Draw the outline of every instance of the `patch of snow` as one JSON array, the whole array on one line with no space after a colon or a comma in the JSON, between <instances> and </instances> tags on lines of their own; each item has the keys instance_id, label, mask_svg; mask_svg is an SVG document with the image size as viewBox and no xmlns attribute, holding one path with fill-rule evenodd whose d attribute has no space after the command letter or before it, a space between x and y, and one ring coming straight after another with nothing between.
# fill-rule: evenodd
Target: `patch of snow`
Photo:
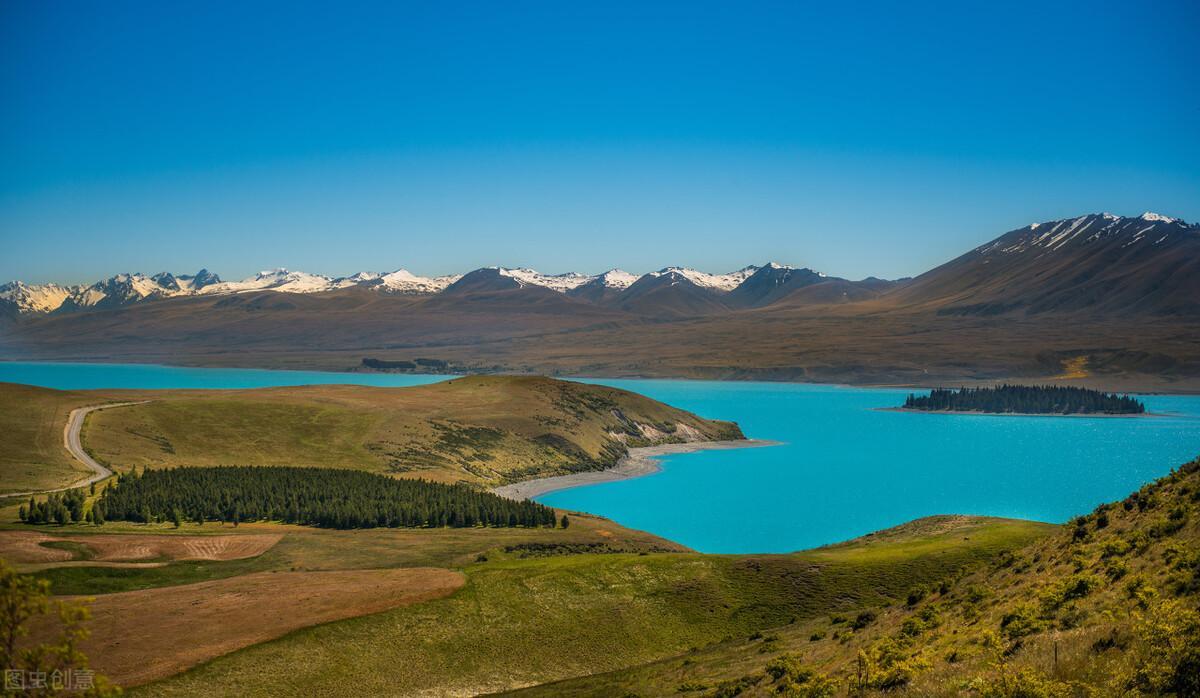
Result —
<instances>
[{"instance_id":1,"label":"patch of snow","mask_svg":"<svg viewBox=\"0 0 1200 698\"><path fill-rule=\"evenodd\" d=\"M501 275L517 280L521 285L534 285L552 289L559 292L563 292L573 289L590 281L595 277L573 272L555 275L546 275L529 268L496 268Z\"/></svg>"},{"instance_id":2,"label":"patch of snow","mask_svg":"<svg viewBox=\"0 0 1200 698\"><path fill-rule=\"evenodd\" d=\"M619 269L612 269L597 276L596 278L604 287L622 290L632 285L639 278L638 276Z\"/></svg>"},{"instance_id":3,"label":"patch of snow","mask_svg":"<svg viewBox=\"0 0 1200 698\"><path fill-rule=\"evenodd\" d=\"M1140 216L1141 220L1152 222L1161 222L1172 223L1177 222L1177 219L1165 216L1152 212L1147 211Z\"/></svg>"},{"instance_id":4,"label":"patch of snow","mask_svg":"<svg viewBox=\"0 0 1200 698\"><path fill-rule=\"evenodd\" d=\"M686 280L698 286L721 291L731 291L759 269L755 266L748 266L742 269L725 274L712 274L685 267L668 267L656 272L651 272L647 275L654 277L672 275Z\"/></svg>"},{"instance_id":5,"label":"patch of snow","mask_svg":"<svg viewBox=\"0 0 1200 698\"><path fill-rule=\"evenodd\" d=\"M404 269L399 269L393 272L379 276L380 287L392 293L409 293L413 294L430 293L436 293L442 290L459 279L461 275L444 276L432 278L418 276Z\"/></svg>"}]
</instances>

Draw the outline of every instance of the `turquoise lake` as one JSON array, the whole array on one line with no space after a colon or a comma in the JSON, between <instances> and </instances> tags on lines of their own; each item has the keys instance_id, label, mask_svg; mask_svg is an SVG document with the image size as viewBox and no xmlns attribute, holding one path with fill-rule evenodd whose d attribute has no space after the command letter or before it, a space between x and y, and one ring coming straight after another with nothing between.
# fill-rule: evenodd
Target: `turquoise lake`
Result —
<instances>
[{"instance_id":1,"label":"turquoise lake","mask_svg":"<svg viewBox=\"0 0 1200 698\"><path fill-rule=\"evenodd\" d=\"M1149 410L1166 416L1135 418L1036 417L924 414L878 411L899 404L908 391L801 384L655 380L588 380L636 391L707 417L737 421L749 437L782 441L783 446L703 452L663 458L663 471L652 476L549 493L538 500L550 505L603 515L631 527L650 531L707 553L785 552L839 541L926 515L952 513L1000 516L1062 522L1105 501L1116 500L1200 454L1200 396L1142 396ZM322 383L404 386L443 380L444 376L180 368L163 366L0 362L0 380L65 389L104 388L237 388Z\"/></svg>"}]
</instances>

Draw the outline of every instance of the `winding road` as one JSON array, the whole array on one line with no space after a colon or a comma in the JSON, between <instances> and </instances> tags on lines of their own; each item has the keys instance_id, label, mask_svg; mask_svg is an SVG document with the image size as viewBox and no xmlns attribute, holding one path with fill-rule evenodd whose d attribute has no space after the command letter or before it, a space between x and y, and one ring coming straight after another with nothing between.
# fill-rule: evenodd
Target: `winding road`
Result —
<instances>
[{"instance_id":1,"label":"winding road","mask_svg":"<svg viewBox=\"0 0 1200 698\"><path fill-rule=\"evenodd\" d=\"M143 404L150 401L139 401L137 402L113 403L77 408L71 411L63 433L64 447L75 459L92 470L93 474L85 479L67 486L57 488L4 494L3 497L20 497L62 491L86 486L112 476L112 471L97 462L83 449L80 438L81 430L86 416L92 412L112 408Z\"/></svg>"}]
</instances>

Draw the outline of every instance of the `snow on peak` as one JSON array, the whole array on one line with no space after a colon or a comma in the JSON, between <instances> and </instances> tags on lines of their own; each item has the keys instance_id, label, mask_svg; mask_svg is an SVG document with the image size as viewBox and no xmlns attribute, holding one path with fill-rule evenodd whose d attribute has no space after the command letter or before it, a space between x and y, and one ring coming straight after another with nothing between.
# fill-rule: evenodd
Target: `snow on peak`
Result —
<instances>
[{"instance_id":1,"label":"snow on peak","mask_svg":"<svg viewBox=\"0 0 1200 698\"><path fill-rule=\"evenodd\" d=\"M1073 218L1033 224L1005 235L992 242L976 248L975 252L980 254L1003 253L1019 253L1037 249L1052 252L1062 249L1067 245L1088 244L1107 239L1119 239L1124 241L1123 248L1139 243L1157 223L1183 224L1183 221L1151 212L1147 212L1138 217L1125 217L1105 212L1098 214L1089 214ZM1158 242L1166 240L1164 235Z\"/></svg>"},{"instance_id":2,"label":"snow on peak","mask_svg":"<svg viewBox=\"0 0 1200 698\"><path fill-rule=\"evenodd\" d=\"M296 293L312 293L329 290L338 286L329 277L302 272L295 272L282 267L276 269L261 271L253 277L240 281L215 283L200 289L201 294L226 294L265 290Z\"/></svg>"},{"instance_id":3,"label":"snow on peak","mask_svg":"<svg viewBox=\"0 0 1200 698\"><path fill-rule=\"evenodd\" d=\"M395 271L378 277L381 287L392 293L407 293L411 294L434 293L441 291L459 279L462 275L451 275L432 278L418 276L405 269L399 269Z\"/></svg>"},{"instance_id":4,"label":"snow on peak","mask_svg":"<svg viewBox=\"0 0 1200 698\"><path fill-rule=\"evenodd\" d=\"M595 277L573 272L569 272L556 275L547 275L528 268L518 268L514 269L497 267L497 271L503 276L515 279L522 285L534 285L549 288L556 291L563 292L573 289L590 281Z\"/></svg>"},{"instance_id":5,"label":"snow on peak","mask_svg":"<svg viewBox=\"0 0 1200 698\"><path fill-rule=\"evenodd\" d=\"M20 281L14 281L0 286L0 299L6 300L14 304L20 312L48 313L58 309L72 293L72 288L64 287L52 283L43 285L27 285Z\"/></svg>"},{"instance_id":6,"label":"snow on peak","mask_svg":"<svg viewBox=\"0 0 1200 698\"><path fill-rule=\"evenodd\" d=\"M601 274L596 277L603 286L610 288L619 289L623 290L633 284L639 277L635 275L619 269L612 269Z\"/></svg>"},{"instance_id":7,"label":"snow on peak","mask_svg":"<svg viewBox=\"0 0 1200 698\"><path fill-rule=\"evenodd\" d=\"M648 274L655 277L670 275L675 275L683 278L698 286L721 291L731 291L744 281L756 271L758 267L751 265L735 271L724 274L712 274L685 267L670 267Z\"/></svg>"}]
</instances>

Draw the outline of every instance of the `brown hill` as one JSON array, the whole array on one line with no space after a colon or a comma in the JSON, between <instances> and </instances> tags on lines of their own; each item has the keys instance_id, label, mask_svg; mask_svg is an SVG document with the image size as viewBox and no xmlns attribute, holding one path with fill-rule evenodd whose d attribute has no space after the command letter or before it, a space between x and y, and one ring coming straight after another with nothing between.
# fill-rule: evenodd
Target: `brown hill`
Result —
<instances>
[{"instance_id":1,"label":"brown hill","mask_svg":"<svg viewBox=\"0 0 1200 698\"><path fill-rule=\"evenodd\" d=\"M683 318L728 312L729 308L720 292L699 286L678 271L668 270L656 275L645 275L608 302L613 306L637 314L653 318Z\"/></svg>"},{"instance_id":2,"label":"brown hill","mask_svg":"<svg viewBox=\"0 0 1200 698\"><path fill-rule=\"evenodd\" d=\"M894 304L933 309L946 315L996 315L1017 312L1028 314L1085 312L1112 315L1200 316L1200 227L1149 213L1137 218L1095 214L1027 226L1010 232L920 276L888 297Z\"/></svg>"}]
</instances>

